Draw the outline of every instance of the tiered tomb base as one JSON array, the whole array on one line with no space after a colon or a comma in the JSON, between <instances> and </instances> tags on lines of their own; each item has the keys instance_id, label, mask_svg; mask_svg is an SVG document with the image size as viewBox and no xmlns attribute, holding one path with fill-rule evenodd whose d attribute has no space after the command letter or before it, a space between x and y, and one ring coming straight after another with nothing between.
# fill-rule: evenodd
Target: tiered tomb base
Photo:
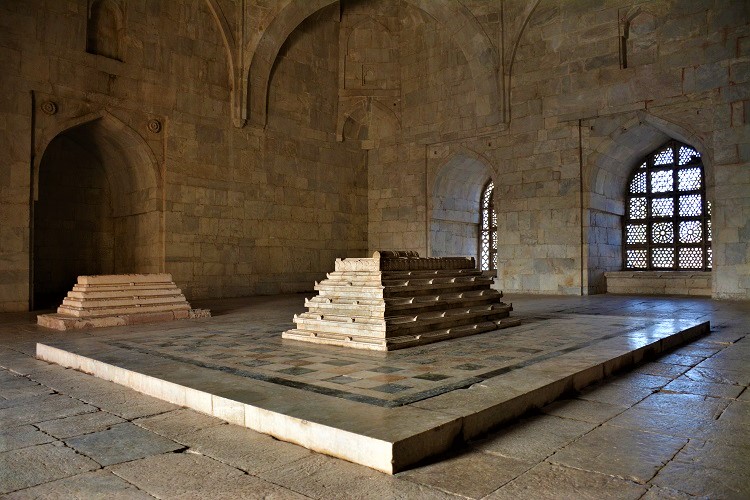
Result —
<instances>
[{"instance_id":1,"label":"tiered tomb base","mask_svg":"<svg viewBox=\"0 0 750 500\"><path fill-rule=\"evenodd\" d=\"M192 309L182 292L174 283L170 274L127 274L116 275L79 276L77 283L67 295L57 313L37 315L37 323L41 326L61 330L117 326L133 324L210 316L209 310Z\"/></svg>"},{"instance_id":2,"label":"tiered tomb base","mask_svg":"<svg viewBox=\"0 0 750 500\"><path fill-rule=\"evenodd\" d=\"M512 305L501 302L502 293L491 288L492 279L476 269L473 258L454 257L436 258L420 258L416 252L390 252L375 252L372 258L336 259L335 272L327 274L327 279L314 285L319 294L305 302L308 312L293 317L297 328L282 333L282 338L365 349L387 351L476 334L517 325L520 321L509 317Z\"/></svg>"}]
</instances>

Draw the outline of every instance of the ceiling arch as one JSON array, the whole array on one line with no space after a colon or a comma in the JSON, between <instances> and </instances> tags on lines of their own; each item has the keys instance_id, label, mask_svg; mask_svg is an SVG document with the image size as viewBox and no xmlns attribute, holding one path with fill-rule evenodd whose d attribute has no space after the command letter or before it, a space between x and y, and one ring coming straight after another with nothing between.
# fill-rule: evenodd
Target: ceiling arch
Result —
<instances>
[{"instance_id":1,"label":"ceiling arch","mask_svg":"<svg viewBox=\"0 0 750 500\"><path fill-rule=\"evenodd\" d=\"M404 0L409 4L424 11L445 27L464 55L470 68L478 96L486 96L490 104L489 109L478 109L479 116L484 116L485 125L498 124L502 118L498 74L499 67L497 51L477 20L466 7L459 3L449 0ZM276 10L276 14L257 39L253 41L254 47L250 47L246 50L245 65L248 69L245 92L247 96L249 119L256 126L265 127L267 120L267 99L272 68L282 46L293 31L307 18L322 9L337 2L339 0L287 0Z\"/></svg>"}]
</instances>

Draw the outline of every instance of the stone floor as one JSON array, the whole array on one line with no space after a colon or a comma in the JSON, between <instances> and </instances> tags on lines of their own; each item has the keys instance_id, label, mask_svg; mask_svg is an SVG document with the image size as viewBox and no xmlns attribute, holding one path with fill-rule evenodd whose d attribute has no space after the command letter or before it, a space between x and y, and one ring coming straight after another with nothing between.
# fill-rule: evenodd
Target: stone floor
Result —
<instances>
[{"instance_id":1,"label":"stone floor","mask_svg":"<svg viewBox=\"0 0 750 500\"><path fill-rule=\"evenodd\" d=\"M694 299L599 296L589 297L525 297L510 297L518 314L539 318L548 313L627 316L648 319L669 318L677 314L712 321L712 334L563 400L432 462L393 476L319 454L138 393L118 385L34 359L35 343L60 339L63 333L40 330L30 314L0 315L0 457L0 492L11 498L61 497L108 498L168 497L455 498L634 498L703 496L713 498L748 498L750 494L750 400L746 389L750 382L750 304ZM255 320L251 328L287 328L291 322L283 299L270 297L205 303L224 323L248 326L243 312L251 307ZM514 350L514 356L537 354ZM478 356L468 351L456 356ZM483 353L484 359L501 355Z\"/></svg>"}]
</instances>

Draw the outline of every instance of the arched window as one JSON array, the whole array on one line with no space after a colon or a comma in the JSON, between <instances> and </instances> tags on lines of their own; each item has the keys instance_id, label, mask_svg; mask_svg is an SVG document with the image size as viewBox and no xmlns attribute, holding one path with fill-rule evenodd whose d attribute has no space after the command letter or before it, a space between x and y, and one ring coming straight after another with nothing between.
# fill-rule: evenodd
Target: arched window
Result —
<instances>
[{"instance_id":1,"label":"arched window","mask_svg":"<svg viewBox=\"0 0 750 500\"><path fill-rule=\"evenodd\" d=\"M710 270L712 265L711 242L711 205L706 199L703 167L700 155L694 148L676 141L671 141L654 152L648 155L631 176L626 197L626 212L623 225L624 257L624 269L631 270Z\"/></svg>"},{"instance_id":2,"label":"arched window","mask_svg":"<svg viewBox=\"0 0 750 500\"><path fill-rule=\"evenodd\" d=\"M497 219L494 207L494 185L491 179L485 186L482 192L481 199L480 224L479 247L480 270L492 270L497 268Z\"/></svg>"}]
</instances>

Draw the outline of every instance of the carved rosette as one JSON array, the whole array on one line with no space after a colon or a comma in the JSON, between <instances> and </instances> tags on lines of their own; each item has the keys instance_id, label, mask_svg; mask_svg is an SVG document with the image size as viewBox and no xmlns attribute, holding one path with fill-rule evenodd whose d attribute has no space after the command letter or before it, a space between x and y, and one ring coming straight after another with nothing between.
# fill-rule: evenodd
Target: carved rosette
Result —
<instances>
[{"instance_id":1,"label":"carved rosette","mask_svg":"<svg viewBox=\"0 0 750 500\"><path fill-rule=\"evenodd\" d=\"M162 129L162 125L160 121L156 119L150 119L147 125L148 130L153 133L156 134L160 133Z\"/></svg>"},{"instance_id":2,"label":"carved rosette","mask_svg":"<svg viewBox=\"0 0 750 500\"><path fill-rule=\"evenodd\" d=\"M40 107L40 108L45 114L49 115L53 115L57 113L58 109L58 107L56 103L50 100L43 102Z\"/></svg>"}]
</instances>

